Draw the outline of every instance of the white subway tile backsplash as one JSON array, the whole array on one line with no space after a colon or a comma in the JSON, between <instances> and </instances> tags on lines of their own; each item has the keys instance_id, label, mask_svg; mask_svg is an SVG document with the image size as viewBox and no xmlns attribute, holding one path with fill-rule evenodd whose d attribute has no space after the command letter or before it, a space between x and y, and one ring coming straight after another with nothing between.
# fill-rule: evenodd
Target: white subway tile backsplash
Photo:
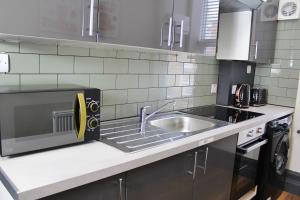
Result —
<instances>
[{"instance_id":1,"label":"white subway tile backsplash","mask_svg":"<svg viewBox=\"0 0 300 200\"><path fill-rule=\"evenodd\" d=\"M103 91L103 104L104 106L109 105L123 104L127 103L127 90L106 90L108 91Z\"/></svg>"},{"instance_id":2,"label":"white subway tile backsplash","mask_svg":"<svg viewBox=\"0 0 300 200\"><path fill-rule=\"evenodd\" d=\"M39 73L39 55L31 54L10 54L11 68L10 72L13 73Z\"/></svg>"},{"instance_id":3,"label":"white subway tile backsplash","mask_svg":"<svg viewBox=\"0 0 300 200\"><path fill-rule=\"evenodd\" d=\"M102 90L107 90L116 89L116 75L102 74L94 75L96 74L91 74L90 77L90 87L93 87L98 88Z\"/></svg>"},{"instance_id":4,"label":"white subway tile backsplash","mask_svg":"<svg viewBox=\"0 0 300 200\"><path fill-rule=\"evenodd\" d=\"M139 75L139 88L145 88L158 87L159 81L158 75Z\"/></svg>"},{"instance_id":5,"label":"white subway tile backsplash","mask_svg":"<svg viewBox=\"0 0 300 200\"><path fill-rule=\"evenodd\" d=\"M138 76L134 75L117 75L116 86L117 89L121 89L134 88L138 88Z\"/></svg>"},{"instance_id":6,"label":"white subway tile backsplash","mask_svg":"<svg viewBox=\"0 0 300 200\"><path fill-rule=\"evenodd\" d=\"M189 75L176 75L175 87L176 86L188 86L190 81L189 79Z\"/></svg>"},{"instance_id":7,"label":"white subway tile backsplash","mask_svg":"<svg viewBox=\"0 0 300 200\"><path fill-rule=\"evenodd\" d=\"M166 88L150 88L149 91L149 96L148 100L150 101L154 101L166 99Z\"/></svg>"},{"instance_id":8,"label":"white subway tile backsplash","mask_svg":"<svg viewBox=\"0 0 300 200\"><path fill-rule=\"evenodd\" d=\"M128 73L128 60L126 59L120 59L104 58L104 73L111 73L120 74L124 74Z\"/></svg>"},{"instance_id":9,"label":"white subway tile backsplash","mask_svg":"<svg viewBox=\"0 0 300 200\"><path fill-rule=\"evenodd\" d=\"M163 61L176 61L177 60L177 56L174 54L171 55L167 54L160 54L160 60Z\"/></svg>"},{"instance_id":10,"label":"white subway tile backsplash","mask_svg":"<svg viewBox=\"0 0 300 200\"><path fill-rule=\"evenodd\" d=\"M151 60L159 60L159 54L157 53L151 53L145 52L141 52L140 55L140 59Z\"/></svg>"},{"instance_id":11,"label":"white subway tile backsplash","mask_svg":"<svg viewBox=\"0 0 300 200\"><path fill-rule=\"evenodd\" d=\"M0 42L0 52L12 53L13 52L19 52L19 43L5 42Z\"/></svg>"},{"instance_id":12,"label":"white subway tile backsplash","mask_svg":"<svg viewBox=\"0 0 300 200\"><path fill-rule=\"evenodd\" d=\"M168 72L168 62L160 61L150 61L150 73L153 74L167 74Z\"/></svg>"},{"instance_id":13,"label":"white subway tile backsplash","mask_svg":"<svg viewBox=\"0 0 300 200\"><path fill-rule=\"evenodd\" d=\"M272 96L286 96L287 89L285 88L273 87L269 87L268 94Z\"/></svg>"},{"instance_id":14,"label":"white subway tile backsplash","mask_svg":"<svg viewBox=\"0 0 300 200\"><path fill-rule=\"evenodd\" d=\"M117 50L117 58L126 58L135 59L139 59L139 52L135 51L118 50Z\"/></svg>"},{"instance_id":15,"label":"white subway tile backsplash","mask_svg":"<svg viewBox=\"0 0 300 200\"><path fill-rule=\"evenodd\" d=\"M167 97L168 99L181 98L182 92L182 88L180 87L169 87L171 88L167 88Z\"/></svg>"},{"instance_id":16,"label":"white subway tile backsplash","mask_svg":"<svg viewBox=\"0 0 300 200\"><path fill-rule=\"evenodd\" d=\"M280 78L279 81L279 87L292 88L297 88L298 86L298 80L296 79L286 79Z\"/></svg>"},{"instance_id":17,"label":"white subway tile backsplash","mask_svg":"<svg viewBox=\"0 0 300 200\"><path fill-rule=\"evenodd\" d=\"M123 118L137 116L137 109L138 105L136 104L126 104L122 105L116 105L116 118Z\"/></svg>"},{"instance_id":18,"label":"white subway tile backsplash","mask_svg":"<svg viewBox=\"0 0 300 200\"><path fill-rule=\"evenodd\" d=\"M136 74L149 74L150 70L150 62L146 60L129 60L129 73Z\"/></svg>"},{"instance_id":19,"label":"white subway tile backsplash","mask_svg":"<svg viewBox=\"0 0 300 200\"><path fill-rule=\"evenodd\" d=\"M159 75L159 87L171 87L175 86L175 75Z\"/></svg>"},{"instance_id":20,"label":"white subway tile backsplash","mask_svg":"<svg viewBox=\"0 0 300 200\"><path fill-rule=\"evenodd\" d=\"M148 89L128 89L128 103L134 103L143 102L147 101L148 97Z\"/></svg>"},{"instance_id":21,"label":"white subway tile backsplash","mask_svg":"<svg viewBox=\"0 0 300 200\"><path fill-rule=\"evenodd\" d=\"M43 74L45 75L39 74L34 75L32 74L21 74L21 76L20 83L22 88L27 88L31 86L29 85L49 85L49 89L50 88L54 85L57 85L57 75L51 74L52 75L48 74L49 75ZM42 87L45 88L45 87L46 86Z\"/></svg>"},{"instance_id":22,"label":"white subway tile backsplash","mask_svg":"<svg viewBox=\"0 0 300 200\"><path fill-rule=\"evenodd\" d=\"M74 69L75 73L93 73L91 74L98 73L103 73L104 69L103 64L103 60L102 58L84 57L75 57Z\"/></svg>"},{"instance_id":23,"label":"white subway tile backsplash","mask_svg":"<svg viewBox=\"0 0 300 200\"><path fill-rule=\"evenodd\" d=\"M114 106L102 106L101 109L101 121L103 121L112 120L116 118L116 107Z\"/></svg>"},{"instance_id":24,"label":"white subway tile backsplash","mask_svg":"<svg viewBox=\"0 0 300 200\"><path fill-rule=\"evenodd\" d=\"M168 66L168 74L183 74L183 63L174 62L170 62Z\"/></svg>"},{"instance_id":25,"label":"white subway tile backsplash","mask_svg":"<svg viewBox=\"0 0 300 200\"><path fill-rule=\"evenodd\" d=\"M58 75L58 87L62 87L64 85L70 85L70 87L74 87L71 85L76 85L80 86L89 87L89 75L85 75L71 74L60 74L62 75Z\"/></svg>"},{"instance_id":26,"label":"white subway tile backsplash","mask_svg":"<svg viewBox=\"0 0 300 200\"><path fill-rule=\"evenodd\" d=\"M115 58L117 54L117 51L113 49L103 48L99 48L95 49L90 49L90 56L98 57L109 58Z\"/></svg>"},{"instance_id":27,"label":"white subway tile backsplash","mask_svg":"<svg viewBox=\"0 0 300 200\"><path fill-rule=\"evenodd\" d=\"M0 77L0 85L3 86L7 86L7 85L11 86L16 85L14 86L19 86L20 80L19 81L19 76L18 74L14 75L8 74L1 74Z\"/></svg>"},{"instance_id":28,"label":"white subway tile backsplash","mask_svg":"<svg viewBox=\"0 0 300 200\"><path fill-rule=\"evenodd\" d=\"M207 85L216 84L218 81L218 76L216 75L190 75L190 85Z\"/></svg>"},{"instance_id":29,"label":"white subway tile backsplash","mask_svg":"<svg viewBox=\"0 0 300 200\"><path fill-rule=\"evenodd\" d=\"M149 112L154 110L173 99L177 102L176 106L170 105L163 111L186 108L190 106L191 98L202 97L201 103L213 104L216 97L210 94L210 84L217 82L218 67L214 57L197 56L193 61L197 61L197 63L189 65L197 69L188 69L189 64L193 55L188 53L166 54L161 54L158 52L145 52L104 47L94 48L87 48L51 45L21 44L19 50L19 44L7 44L0 41L0 48L5 49L10 52L12 65L12 74L4 75L0 75L0 84L5 85L14 85L17 87L29 88L29 85L53 85L57 87L68 84L99 88L102 90L101 115L101 120L107 120L138 115L139 108L146 105L151 105Z\"/></svg>"},{"instance_id":30,"label":"white subway tile backsplash","mask_svg":"<svg viewBox=\"0 0 300 200\"><path fill-rule=\"evenodd\" d=\"M74 47L66 46L58 46L58 55L66 55L83 56L89 56L89 48Z\"/></svg>"},{"instance_id":31,"label":"white subway tile backsplash","mask_svg":"<svg viewBox=\"0 0 300 200\"><path fill-rule=\"evenodd\" d=\"M70 56L63 56L45 55L40 55L40 73L73 73L74 69L73 70L74 62L74 57Z\"/></svg>"},{"instance_id":32,"label":"white subway tile backsplash","mask_svg":"<svg viewBox=\"0 0 300 200\"><path fill-rule=\"evenodd\" d=\"M57 45L45 45L41 44L27 43L20 43L20 52L23 53L29 53L44 54L48 54L57 55Z\"/></svg>"}]
</instances>

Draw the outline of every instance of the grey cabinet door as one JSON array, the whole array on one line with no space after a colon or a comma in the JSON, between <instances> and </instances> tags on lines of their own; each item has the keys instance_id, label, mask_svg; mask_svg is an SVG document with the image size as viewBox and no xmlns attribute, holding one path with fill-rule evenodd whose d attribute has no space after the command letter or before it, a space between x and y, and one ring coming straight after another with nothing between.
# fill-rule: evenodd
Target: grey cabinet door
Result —
<instances>
[{"instance_id":1,"label":"grey cabinet door","mask_svg":"<svg viewBox=\"0 0 300 200\"><path fill-rule=\"evenodd\" d=\"M76 188L56 194L42 199L45 200L125 200L125 176L121 175L118 175L105 179Z\"/></svg>"},{"instance_id":2,"label":"grey cabinet door","mask_svg":"<svg viewBox=\"0 0 300 200\"><path fill-rule=\"evenodd\" d=\"M171 32L170 21L173 9L173 0L101 0L99 5L100 17L99 23L100 29L100 42L134 46L162 49L169 49L170 47ZM169 46L168 43L168 38L169 40Z\"/></svg>"},{"instance_id":3,"label":"grey cabinet door","mask_svg":"<svg viewBox=\"0 0 300 200\"><path fill-rule=\"evenodd\" d=\"M258 63L264 63L268 64L272 62L272 58L274 57L275 43L276 38L277 22L276 18L277 14L278 0L272 0L265 3L256 10L253 11L252 24L251 36L249 56L249 60Z\"/></svg>"},{"instance_id":4,"label":"grey cabinet door","mask_svg":"<svg viewBox=\"0 0 300 200\"><path fill-rule=\"evenodd\" d=\"M96 41L97 23L97 12L98 0L28 0L24 1L16 0L0 0L0 33L16 35L62 39L81 40ZM91 5L95 5L92 8Z\"/></svg>"},{"instance_id":5,"label":"grey cabinet door","mask_svg":"<svg viewBox=\"0 0 300 200\"><path fill-rule=\"evenodd\" d=\"M172 49L175 50L188 52L199 53L207 55L215 55L216 47L217 32L218 28L219 4L219 0L174 0L173 25L173 30Z\"/></svg>"},{"instance_id":6,"label":"grey cabinet door","mask_svg":"<svg viewBox=\"0 0 300 200\"><path fill-rule=\"evenodd\" d=\"M234 164L236 148L237 140L237 135L235 135L210 144L205 147L202 147L197 150L198 154L196 175L194 184L193 197L194 200L226 200L230 199L231 186L233 175Z\"/></svg>"},{"instance_id":7,"label":"grey cabinet door","mask_svg":"<svg viewBox=\"0 0 300 200\"><path fill-rule=\"evenodd\" d=\"M192 154L188 153L184 153L140 168L131 171L127 173L127 180L126 184L127 190L127 200L181 200L185 199L188 200L192 200L192 196L193 182L192 177L189 172L192 171L193 165L193 158Z\"/></svg>"}]
</instances>

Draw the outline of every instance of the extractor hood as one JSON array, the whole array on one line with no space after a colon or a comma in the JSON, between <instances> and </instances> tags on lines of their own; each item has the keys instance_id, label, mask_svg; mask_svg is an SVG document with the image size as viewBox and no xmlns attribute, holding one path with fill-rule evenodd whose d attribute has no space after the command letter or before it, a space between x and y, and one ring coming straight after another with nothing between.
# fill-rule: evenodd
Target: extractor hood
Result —
<instances>
[{"instance_id":1,"label":"extractor hood","mask_svg":"<svg viewBox=\"0 0 300 200\"><path fill-rule=\"evenodd\" d=\"M249 8L254 9L258 8L263 2L266 2L266 0L237 0L240 2L244 4L249 7Z\"/></svg>"},{"instance_id":2,"label":"extractor hood","mask_svg":"<svg viewBox=\"0 0 300 200\"><path fill-rule=\"evenodd\" d=\"M221 13L232 12L242 11L249 10L257 9L263 2L266 2L266 0L220 0L220 11Z\"/></svg>"}]
</instances>

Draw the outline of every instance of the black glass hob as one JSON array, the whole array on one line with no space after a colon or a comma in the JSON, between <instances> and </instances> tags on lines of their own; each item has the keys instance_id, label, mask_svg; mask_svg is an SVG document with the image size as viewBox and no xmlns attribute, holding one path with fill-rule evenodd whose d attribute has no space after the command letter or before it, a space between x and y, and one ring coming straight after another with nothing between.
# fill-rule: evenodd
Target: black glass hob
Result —
<instances>
[{"instance_id":1,"label":"black glass hob","mask_svg":"<svg viewBox=\"0 0 300 200\"><path fill-rule=\"evenodd\" d=\"M264 114L254 112L237 109L226 107L215 105L208 105L210 106L205 106L190 108L182 110L180 111L187 113L195 115L207 117L215 119L232 123L237 123L263 115Z\"/></svg>"}]
</instances>

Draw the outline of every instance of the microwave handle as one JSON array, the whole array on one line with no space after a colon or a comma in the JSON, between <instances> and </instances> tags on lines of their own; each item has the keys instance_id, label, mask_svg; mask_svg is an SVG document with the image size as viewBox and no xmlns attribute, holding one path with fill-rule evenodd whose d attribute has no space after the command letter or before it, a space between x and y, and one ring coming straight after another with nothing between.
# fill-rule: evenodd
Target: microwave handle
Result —
<instances>
[{"instance_id":1,"label":"microwave handle","mask_svg":"<svg viewBox=\"0 0 300 200\"><path fill-rule=\"evenodd\" d=\"M244 154L248 153L264 145L268 142L268 139L265 139L265 140L258 142L247 148L239 147L237 147L238 152L240 152Z\"/></svg>"},{"instance_id":2,"label":"microwave handle","mask_svg":"<svg viewBox=\"0 0 300 200\"><path fill-rule=\"evenodd\" d=\"M83 140L84 138L84 134L86 129L87 115L87 111L86 107L85 98L83 93L78 93L77 95L77 99L79 103L79 127L77 127L77 137L79 140Z\"/></svg>"}]
</instances>

